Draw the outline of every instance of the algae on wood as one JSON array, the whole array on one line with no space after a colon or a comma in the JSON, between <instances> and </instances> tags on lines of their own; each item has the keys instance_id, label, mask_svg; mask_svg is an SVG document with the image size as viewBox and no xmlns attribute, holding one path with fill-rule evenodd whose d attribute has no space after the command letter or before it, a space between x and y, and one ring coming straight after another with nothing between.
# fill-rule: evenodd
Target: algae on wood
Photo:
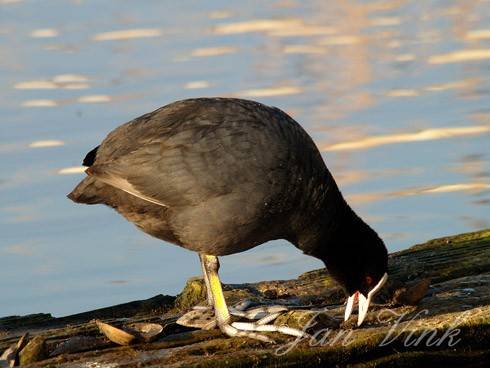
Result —
<instances>
[{"instance_id":1,"label":"algae on wood","mask_svg":"<svg viewBox=\"0 0 490 368\"><path fill-rule=\"evenodd\" d=\"M290 305L296 308L277 319L276 324L311 324L308 330L316 339L296 339L273 334L276 344L272 345L244 338L226 338L218 330L202 331L189 329L175 324L177 317L193 305L205 301L205 287L201 279L191 279L177 299L163 296L119 306L62 318L54 318L48 315L37 315L30 318L12 317L0 319L0 352L19 339L22 333L28 332L44 343L45 353L52 353L65 342L78 336L93 336L96 347L84 352L76 352L47 357L42 355L36 359L44 359L30 366L36 367L55 366L64 367L93 366L116 363L126 366L198 366L202 367L277 366L315 367L332 365L357 367L428 366L484 366L490 356L490 236L490 230L438 239L389 255L389 281L377 299L361 328L355 328L355 318L343 323L344 294L324 269L307 272L295 280L273 281L236 285L225 285L225 295L231 304L245 297L259 302ZM90 319L103 319L117 325L139 322L155 322L165 326L162 335L155 342L118 347L103 339ZM406 305L409 300L420 300L414 305ZM316 314L312 310L319 311L313 320L306 317ZM430 286L425 296L426 284L430 279ZM420 290L410 288L414 285L422 285Z\"/></svg>"}]
</instances>

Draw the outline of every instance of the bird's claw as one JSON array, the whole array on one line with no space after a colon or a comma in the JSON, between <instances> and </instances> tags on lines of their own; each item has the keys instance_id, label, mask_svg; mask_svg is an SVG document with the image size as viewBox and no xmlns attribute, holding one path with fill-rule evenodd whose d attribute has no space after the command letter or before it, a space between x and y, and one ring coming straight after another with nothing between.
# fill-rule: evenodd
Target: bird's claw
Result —
<instances>
[{"instance_id":1,"label":"bird's claw","mask_svg":"<svg viewBox=\"0 0 490 368\"><path fill-rule=\"evenodd\" d=\"M277 314L279 315L283 313L288 311L287 307L279 305L273 305L271 306L261 306L246 310L244 309L238 308L235 306L229 308L230 314L234 316L241 317L252 320L258 320L273 314Z\"/></svg>"},{"instance_id":2,"label":"bird's claw","mask_svg":"<svg viewBox=\"0 0 490 368\"><path fill-rule=\"evenodd\" d=\"M181 316L176 322L178 324L187 327L209 330L216 328L217 322L212 308L201 308L195 309L195 307L190 311Z\"/></svg>"},{"instance_id":3,"label":"bird's claw","mask_svg":"<svg viewBox=\"0 0 490 368\"><path fill-rule=\"evenodd\" d=\"M216 327L220 327L223 333L231 337L247 337L266 342L273 342L273 340L266 336L255 332L277 332L293 336L300 337L305 336L306 332L285 326L278 326L269 324L289 309L287 307L279 305L263 306L247 309L255 303L247 300L229 308L229 312L231 316L253 320L255 322L233 322L229 324L218 325L212 306L196 306L189 312L180 317L177 321L177 323L184 326L208 330Z\"/></svg>"},{"instance_id":4,"label":"bird's claw","mask_svg":"<svg viewBox=\"0 0 490 368\"><path fill-rule=\"evenodd\" d=\"M270 343L274 343L274 340L262 334L257 333L252 330L243 330L234 326L238 322L235 322L230 325L231 324L225 324L220 326L221 331L227 335L231 337L246 337L250 338L264 342Z\"/></svg>"},{"instance_id":5,"label":"bird's claw","mask_svg":"<svg viewBox=\"0 0 490 368\"><path fill-rule=\"evenodd\" d=\"M279 326L267 324L259 324L256 322L233 322L232 326L239 330L244 331L270 332L276 332L293 336L298 337L305 337L309 335L306 332L293 328L286 326Z\"/></svg>"}]
</instances>

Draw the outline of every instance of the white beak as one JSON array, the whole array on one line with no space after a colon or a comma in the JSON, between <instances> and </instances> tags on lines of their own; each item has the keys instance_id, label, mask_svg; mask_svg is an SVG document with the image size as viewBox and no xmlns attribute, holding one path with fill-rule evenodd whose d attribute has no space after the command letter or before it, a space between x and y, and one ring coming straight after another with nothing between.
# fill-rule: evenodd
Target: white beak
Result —
<instances>
[{"instance_id":1,"label":"white beak","mask_svg":"<svg viewBox=\"0 0 490 368\"><path fill-rule=\"evenodd\" d=\"M381 288L386 282L388 277L386 272L379 281L369 292L367 298L363 294L358 291L348 297L345 312L344 320L347 321L351 314L354 306L358 299L358 320L357 325L360 326L363 322L367 314L369 306L373 297Z\"/></svg>"}]
</instances>

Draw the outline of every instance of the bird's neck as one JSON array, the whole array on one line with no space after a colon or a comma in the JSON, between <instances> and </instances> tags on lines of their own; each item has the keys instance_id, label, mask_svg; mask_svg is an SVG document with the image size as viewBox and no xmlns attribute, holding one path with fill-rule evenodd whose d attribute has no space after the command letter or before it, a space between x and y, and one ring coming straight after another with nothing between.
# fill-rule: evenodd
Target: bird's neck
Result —
<instances>
[{"instance_id":1,"label":"bird's neck","mask_svg":"<svg viewBox=\"0 0 490 368\"><path fill-rule=\"evenodd\" d=\"M370 237L371 233L375 233L350 207L342 198L342 201L334 206L329 206L324 209L310 225L306 227L298 234L296 246L306 254L313 256L322 260L326 263L333 261L343 253L347 253L355 251L356 247L361 246L366 236Z\"/></svg>"}]
</instances>

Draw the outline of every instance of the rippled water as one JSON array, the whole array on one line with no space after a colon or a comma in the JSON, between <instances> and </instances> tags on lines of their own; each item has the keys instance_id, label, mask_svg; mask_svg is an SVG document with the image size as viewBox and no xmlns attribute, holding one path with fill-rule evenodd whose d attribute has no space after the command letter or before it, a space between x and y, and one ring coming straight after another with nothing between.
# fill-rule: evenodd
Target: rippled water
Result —
<instances>
[{"instance_id":1,"label":"rippled water","mask_svg":"<svg viewBox=\"0 0 490 368\"><path fill-rule=\"evenodd\" d=\"M283 108L306 128L323 152L325 160L352 206L383 236L391 252L426 239L490 226L490 102L490 1L257 1L234 3L223 1L38 1L0 0L0 128L1 134L0 197L0 315L51 312L62 315L163 293L176 294L189 276L200 274L197 255L177 247L166 245L141 233L107 207L75 205L64 197L82 177L79 165L83 156L117 125L172 101L193 96L241 96ZM222 258L223 282L239 282L292 277L322 264L301 254L286 242L278 241L245 253Z\"/></svg>"}]
</instances>

